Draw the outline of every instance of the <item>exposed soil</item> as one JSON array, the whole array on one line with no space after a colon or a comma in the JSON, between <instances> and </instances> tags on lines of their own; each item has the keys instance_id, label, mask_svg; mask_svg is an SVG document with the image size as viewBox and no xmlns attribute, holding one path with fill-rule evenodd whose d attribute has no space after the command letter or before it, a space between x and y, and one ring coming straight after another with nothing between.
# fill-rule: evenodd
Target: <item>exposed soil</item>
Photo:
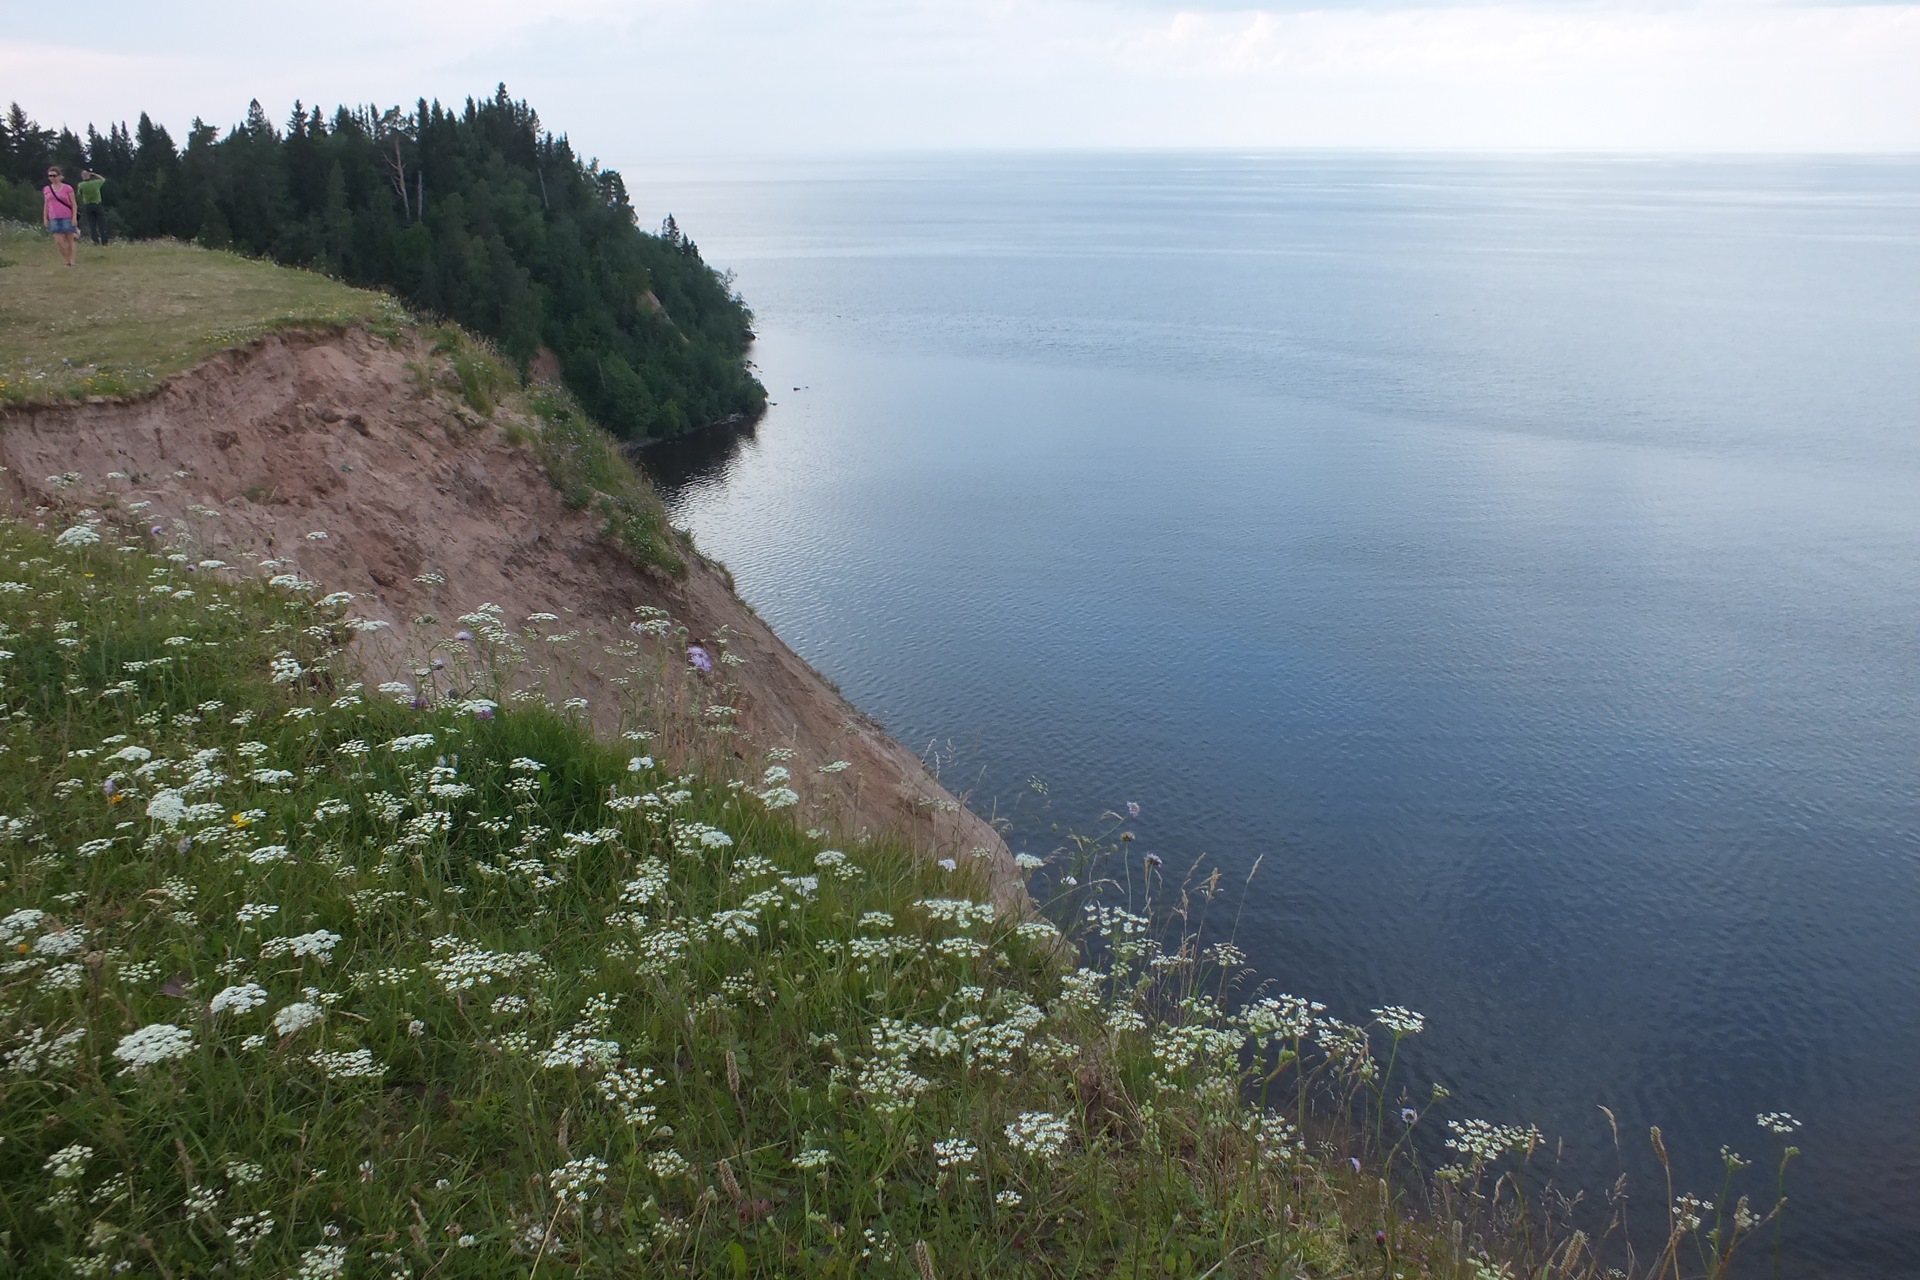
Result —
<instances>
[{"instance_id":1,"label":"exposed soil","mask_svg":"<svg viewBox=\"0 0 1920 1280\"><path fill-rule=\"evenodd\" d=\"M444 640L478 604L495 603L510 627L541 611L563 618L544 630L576 633L557 668L566 695L584 698L602 730L612 728L633 687L613 683L631 669L605 651L638 638L629 630L637 605L665 609L688 636L654 644L656 685L697 715L708 701L739 708L737 733L717 739L743 778L756 782L769 746L792 747L793 787L803 795L803 820L847 836L891 829L934 856L965 858L983 849L1004 887L1018 882L999 835L930 777L919 760L848 703L734 594L723 571L694 557L683 582L636 566L601 536L594 516L567 509L528 446L511 444L507 430L424 385L407 362L416 355L361 331L333 337L286 335L214 357L141 401L24 409L0 415L0 501L24 516L149 502L126 520L162 530L152 537L253 573L260 558L283 558L328 589L359 593L354 612L392 626L355 644L371 679L404 678L431 642ZM696 674L683 658L686 638L743 660ZM843 772L818 773L833 761L849 762ZM415 580L437 572L444 586Z\"/></svg>"}]
</instances>

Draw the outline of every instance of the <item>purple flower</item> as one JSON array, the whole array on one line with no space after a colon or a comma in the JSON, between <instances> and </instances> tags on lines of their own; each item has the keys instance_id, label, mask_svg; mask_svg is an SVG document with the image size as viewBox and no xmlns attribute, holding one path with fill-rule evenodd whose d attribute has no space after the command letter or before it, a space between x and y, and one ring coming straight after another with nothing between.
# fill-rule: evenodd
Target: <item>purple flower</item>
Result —
<instances>
[{"instance_id":1,"label":"purple flower","mask_svg":"<svg viewBox=\"0 0 1920 1280\"><path fill-rule=\"evenodd\" d=\"M489 708L483 707L474 712L477 719L491 721L494 717L494 712Z\"/></svg>"},{"instance_id":2,"label":"purple flower","mask_svg":"<svg viewBox=\"0 0 1920 1280\"><path fill-rule=\"evenodd\" d=\"M456 632L455 639L460 641L469 642L473 641L473 634L465 629Z\"/></svg>"},{"instance_id":3,"label":"purple flower","mask_svg":"<svg viewBox=\"0 0 1920 1280\"><path fill-rule=\"evenodd\" d=\"M109 797L113 796L116 791L116 784L114 778L107 778L102 785L104 794Z\"/></svg>"},{"instance_id":4,"label":"purple flower","mask_svg":"<svg viewBox=\"0 0 1920 1280\"><path fill-rule=\"evenodd\" d=\"M411 703L412 709L419 710L425 709L428 704L424 698L416 696Z\"/></svg>"},{"instance_id":5,"label":"purple flower","mask_svg":"<svg viewBox=\"0 0 1920 1280\"><path fill-rule=\"evenodd\" d=\"M688 659L694 667L702 672L711 672L713 668L713 661L702 645L695 644L689 646L687 652Z\"/></svg>"},{"instance_id":6,"label":"purple flower","mask_svg":"<svg viewBox=\"0 0 1920 1280\"><path fill-rule=\"evenodd\" d=\"M1130 818L1138 818L1141 813L1141 807L1137 802L1129 801L1126 806Z\"/></svg>"},{"instance_id":7,"label":"purple flower","mask_svg":"<svg viewBox=\"0 0 1920 1280\"><path fill-rule=\"evenodd\" d=\"M443 669L446 665L445 660L439 657L435 657L432 662L432 669L437 670Z\"/></svg>"},{"instance_id":8,"label":"purple flower","mask_svg":"<svg viewBox=\"0 0 1920 1280\"><path fill-rule=\"evenodd\" d=\"M164 531L164 526L157 524L150 528L150 535L156 537L160 536Z\"/></svg>"},{"instance_id":9,"label":"purple flower","mask_svg":"<svg viewBox=\"0 0 1920 1280\"><path fill-rule=\"evenodd\" d=\"M1149 868L1157 868L1163 865L1163 860L1159 855L1148 853L1143 856L1143 863Z\"/></svg>"}]
</instances>

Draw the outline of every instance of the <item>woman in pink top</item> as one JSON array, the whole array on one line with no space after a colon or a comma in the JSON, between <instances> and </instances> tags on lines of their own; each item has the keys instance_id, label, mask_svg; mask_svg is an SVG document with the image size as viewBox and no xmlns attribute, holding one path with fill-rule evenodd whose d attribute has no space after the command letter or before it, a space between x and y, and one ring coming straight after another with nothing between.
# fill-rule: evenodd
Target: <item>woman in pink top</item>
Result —
<instances>
[{"instance_id":1,"label":"woman in pink top","mask_svg":"<svg viewBox=\"0 0 1920 1280\"><path fill-rule=\"evenodd\" d=\"M75 264L77 198L74 188L65 182L61 170L51 166L47 172L47 184L43 189L43 222L52 236L66 265L72 268Z\"/></svg>"}]
</instances>

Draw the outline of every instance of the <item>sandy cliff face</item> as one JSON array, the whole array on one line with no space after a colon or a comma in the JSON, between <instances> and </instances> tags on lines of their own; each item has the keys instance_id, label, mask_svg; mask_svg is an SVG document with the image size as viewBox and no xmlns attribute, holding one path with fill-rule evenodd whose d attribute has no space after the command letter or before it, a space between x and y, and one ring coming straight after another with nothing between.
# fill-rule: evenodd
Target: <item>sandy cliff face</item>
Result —
<instances>
[{"instance_id":1,"label":"sandy cliff face","mask_svg":"<svg viewBox=\"0 0 1920 1280\"><path fill-rule=\"evenodd\" d=\"M982 849L1008 885L1014 873L1003 841L927 774L920 761L846 701L736 597L722 571L693 557L684 581L636 568L601 536L595 516L567 509L528 447L510 444L507 432L421 384L406 352L363 332L337 337L287 336L214 358L143 401L17 411L0 418L0 497L17 513L53 519L87 508L128 512L119 522L159 530L146 536L255 574L261 559L281 559L328 589L357 593L354 612L392 626L355 644L371 677L409 679L430 644L452 635L458 616L491 602L510 627L539 612L560 616L539 630L572 638L541 645L548 692L583 698L603 730L636 695L631 665L608 651L635 645L636 608L664 609L687 635L647 643L660 696L699 717L711 703L738 707L738 730L701 748L731 758L741 777L757 781L769 747L786 746L805 819L849 836L865 830L899 829L932 855L965 858ZM738 658L701 675L685 663L683 645L690 639Z\"/></svg>"}]
</instances>

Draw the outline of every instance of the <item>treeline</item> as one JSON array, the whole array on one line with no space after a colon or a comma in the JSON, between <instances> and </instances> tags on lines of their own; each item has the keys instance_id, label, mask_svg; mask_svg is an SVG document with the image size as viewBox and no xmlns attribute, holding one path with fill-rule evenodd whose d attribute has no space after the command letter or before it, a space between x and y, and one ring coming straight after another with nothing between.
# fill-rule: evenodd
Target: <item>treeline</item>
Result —
<instances>
[{"instance_id":1,"label":"treeline","mask_svg":"<svg viewBox=\"0 0 1920 1280\"><path fill-rule=\"evenodd\" d=\"M620 173L581 159L502 85L490 100L469 100L458 113L422 100L412 112L340 107L330 116L296 103L284 128L275 128L256 100L243 123L224 134L196 119L181 146L143 113L136 127L114 124L105 135L42 128L15 104L0 124L0 216L39 222L42 178L49 161L63 165L72 181L84 165L107 177L103 198L114 234L134 238L170 236L322 270L351 282L392 290L414 306L445 315L493 339L526 372L547 348L557 358L564 380L600 422L624 437L664 436L765 408L765 391L747 368L752 313L669 218L658 235L640 231Z\"/></svg>"}]
</instances>

